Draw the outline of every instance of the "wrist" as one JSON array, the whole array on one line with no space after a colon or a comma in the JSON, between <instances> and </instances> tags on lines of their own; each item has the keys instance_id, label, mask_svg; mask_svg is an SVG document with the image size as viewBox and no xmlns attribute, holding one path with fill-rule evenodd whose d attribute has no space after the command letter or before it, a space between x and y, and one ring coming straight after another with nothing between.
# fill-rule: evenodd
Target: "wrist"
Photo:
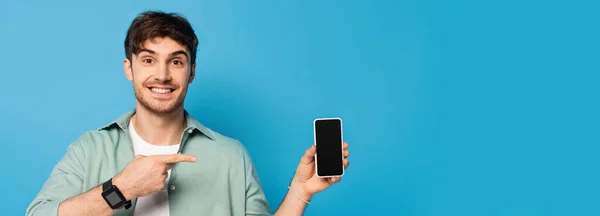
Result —
<instances>
[{"instance_id":1,"label":"wrist","mask_svg":"<svg viewBox=\"0 0 600 216\"><path fill-rule=\"evenodd\" d=\"M136 197L131 193L131 192L130 188L124 183L120 177L118 175L114 177L113 176L112 183L121 193L125 198L127 200L131 200Z\"/></svg>"},{"instance_id":2,"label":"wrist","mask_svg":"<svg viewBox=\"0 0 600 216\"><path fill-rule=\"evenodd\" d=\"M311 193L306 190L303 183L299 181L293 180L289 186L293 193L300 198L308 202L309 202L311 201L314 194Z\"/></svg>"}]
</instances>

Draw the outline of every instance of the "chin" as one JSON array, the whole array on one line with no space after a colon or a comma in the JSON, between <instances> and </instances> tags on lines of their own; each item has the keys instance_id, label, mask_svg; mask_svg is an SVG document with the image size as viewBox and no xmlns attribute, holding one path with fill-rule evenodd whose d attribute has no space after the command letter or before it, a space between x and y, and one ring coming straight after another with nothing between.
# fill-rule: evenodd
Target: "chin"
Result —
<instances>
[{"instance_id":1,"label":"chin","mask_svg":"<svg viewBox=\"0 0 600 216\"><path fill-rule=\"evenodd\" d=\"M172 113L178 110L179 106L177 104L173 103L168 103L170 104L153 104L147 107L150 111L158 113Z\"/></svg>"},{"instance_id":2,"label":"chin","mask_svg":"<svg viewBox=\"0 0 600 216\"><path fill-rule=\"evenodd\" d=\"M175 112L176 109L172 108L165 108L147 107L148 110L153 113L162 114L167 114Z\"/></svg>"},{"instance_id":3,"label":"chin","mask_svg":"<svg viewBox=\"0 0 600 216\"><path fill-rule=\"evenodd\" d=\"M179 103L171 101L153 101L151 98L150 100L146 100L140 101L139 102L144 108L152 113L159 114L169 114L178 111L182 104L183 103Z\"/></svg>"}]
</instances>

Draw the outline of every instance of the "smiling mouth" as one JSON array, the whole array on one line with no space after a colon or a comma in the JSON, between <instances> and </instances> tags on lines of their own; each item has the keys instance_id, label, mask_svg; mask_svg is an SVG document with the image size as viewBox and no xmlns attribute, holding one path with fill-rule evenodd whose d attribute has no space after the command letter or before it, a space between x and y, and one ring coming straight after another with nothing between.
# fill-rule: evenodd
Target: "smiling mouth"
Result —
<instances>
[{"instance_id":1,"label":"smiling mouth","mask_svg":"<svg viewBox=\"0 0 600 216\"><path fill-rule=\"evenodd\" d=\"M157 88L151 87L153 88L149 88L152 92L160 94L165 94L170 93L175 90L174 89L168 88Z\"/></svg>"}]
</instances>

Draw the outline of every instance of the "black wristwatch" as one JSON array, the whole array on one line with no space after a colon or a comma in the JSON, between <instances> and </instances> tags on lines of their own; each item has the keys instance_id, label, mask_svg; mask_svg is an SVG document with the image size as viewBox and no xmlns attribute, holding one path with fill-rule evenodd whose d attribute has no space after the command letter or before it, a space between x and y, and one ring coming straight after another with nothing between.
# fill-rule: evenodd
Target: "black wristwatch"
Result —
<instances>
[{"instance_id":1,"label":"black wristwatch","mask_svg":"<svg viewBox=\"0 0 600 216\"><path fill-rule=\"evenodd\" d=\"M104 199L112 209L118 209L124 206L126 210L131 207L131 201L126 199L119 189L114 185L112 183L112 178L104 183L103 182L102 191L102 196Z\"/></svg>"}]
</instances>

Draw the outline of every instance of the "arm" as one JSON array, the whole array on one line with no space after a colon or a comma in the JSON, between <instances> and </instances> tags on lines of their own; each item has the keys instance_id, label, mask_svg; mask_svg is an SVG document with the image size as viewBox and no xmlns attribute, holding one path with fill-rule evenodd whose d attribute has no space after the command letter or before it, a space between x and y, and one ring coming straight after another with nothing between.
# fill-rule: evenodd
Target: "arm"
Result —
<instances>
[{"instance_id":1,"label":"arm","mask_svg":"<svg viewBox=\"0 0 600 216\"><path fill-rule=\"evenodd\" d=\"M116 211L109 207L105 200L101 197L102 190L102 186L99 186L92 189L87 192L68 199L64 201L59 205L58 212L58 216L71 216L69 215L85 216L100 215L105 216L113 215Z\"/></svg>"},{"instance_id":2,"label":"arm","mask_svg":"<svg viewBox=\"0 0 600 216\"><path fill-rule=\"evenodd\" d=\"M341 181L341 178L320 178L316 177L314 156L316 152L316 148L314 145L306 151L298 166L294 177L291 183L288 191L278 209L273 215L276 216L290 216L303 215L306 207L312 198L314 194L324 190L332 185ZM269 206L266 199L253 164L245 148L243 156L244 157L246 180L246 215L269 215ZM344 165L346 169L350 165L347 158L349 155L347 142L344 145Z\"/></svg>"},{"instance_id":3,"label":"arm","mask_svg":"<svg viewBox=\"0 0 600 216\"><path fill-rule=\"evenodd\" d=\"M41 190L30 204L26 211L26 216L65 215L93 215L109 215L113 213L101 196L101 188L98 187L80 195L83 190L83 177L85 171L82 164L82 159L84 155L79 142L75 142L69 146L66 153L53 169L50 176L44 184Z\"/></svg>"},{"instance_id":4,"label":"arm","mask_svg":"<svg viewBox=\"0 0 600 216\"><path fill-rule=\"evenodd\" d=\"M174 155L157 155L148 157L140 155L136 156L124 169L124 170L112 178L112 184L119 188L126 200L130 200L139 197L150 195L162 190L165 186L165 181L168 175L168 170L172 167L174 163L181 162L196 162L195 158L188 155L176 154ZM60 216L69 216L74 215L78 216L99 215L113 215L118 210L113 210L102 197L102 186L100 185L85 193L69 199L60 204L58 211Z\"/></svg>"},{"instance_id":5,"label":"arm","mask_svg":"<svg viewBox=\"0 0 600 216\"><path fill-rule=\"evenodd\" d=\"M316 152L316 146L312 145L305 153L301 159L296 171L294 178L285 197L280 206L274 215L277 216L299 216L303 214L307 205L315 194L320 192L326 189L332 185L341 181L341 178L337 177L333 178L320 178L316 176L315 163L314 157ZM344 142L343 149L344 160L343 163L345 168L349 167L349 162L347 158L349 155L348 144Z\"/></svg>"},{"instance_id":6,"label":"arm","mask_svg":"<svg viewBox=\"0 0 600 216\"><path fill-rule=\"evenodd\" d=\"M29 206L26 212L26 216L44 216L48 215L53 216L66 216L75 215L79 216L98 215L113 215L118 210L113 210L102 197L102 185L95 187L83 193L83 178L85 171L82 165L83 152L78 143L70 146L66 154L59 162L52 171L51 175L42 188L40 192ZM165 186L165 181L168 175L167 170L171 168L174 163L183 162L194 162L197 160L192 156L180 154L173 155L137 156L118 174L113 179L113 184L119 188L127 200L152 194L162 190Z\"/></svg>"},{"instance_id":7,"label":"arm","mask_svg":"<svg viewBox=\"0 0 600 216\"><path fill-rule=\"evenodd\" d=\"M303 215L306 207L310 201L312 197L312 195L306 193L299 184L292 180L290 187L278 209L273 216L286 216Z\"/></svg>"},{"instance_id":8,"label":"arm","mask_svg":"<svg viewBox=\"0 0 600 216\"><path fill-rule=\"evenodd\" d=\"M245 160L246 172L246 216L262 215L270 215L269 208L270 208L263 191L256 171L252 162L249 156L246 153L244 156ZM294 195L295 194L308 202L312 196L307 194L295 180L290 186L291 190L289 190L276 213L273 215L291 216L298 215L302 215L306 207L307 203L306 203Z\"/></svg>"}]
</instances>

